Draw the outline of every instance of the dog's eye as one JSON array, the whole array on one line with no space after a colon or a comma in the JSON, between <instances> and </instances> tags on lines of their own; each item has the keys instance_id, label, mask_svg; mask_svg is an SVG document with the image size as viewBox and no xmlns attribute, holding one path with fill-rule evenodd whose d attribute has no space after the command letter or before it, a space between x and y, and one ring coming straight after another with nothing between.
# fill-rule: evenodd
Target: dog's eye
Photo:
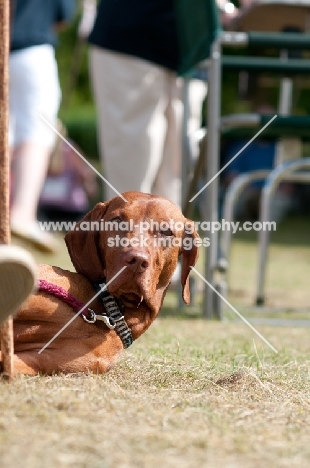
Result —
<instances>
[{"instance_id":1,"label":"dog's eye","mask_svg":"<svg viewBox=\"0 0 310 468\"><path fill-rule=\"evenodd\" d=\"M165 228L167 229L161 229L160 232L161 235L165 236L169 237L167 236L172 236L174 235L171 229L169 228Z\"/></svg>"},{"instance_id":2,"label":"dog's eye","mask_svg":"<svg viewBox=\"0 0 310 468\"><path fill-rule=\"evenodd\" d=\"M110 220L110 221L114 223L120 223L122 221L120 217L118 216L113 218Z\"/></svg>"},{"instance_id":3,"label":"dog's eye","mask_svg":"<svg viewBox=\"0 0 310 468\"><path fill-rule=\"evenodd\" d=\"M111 231L118 231L120 228L122 221L122 219L118 216L117 216L106 222L106 226L105 229Z\"/></svg>"}]
</instances>

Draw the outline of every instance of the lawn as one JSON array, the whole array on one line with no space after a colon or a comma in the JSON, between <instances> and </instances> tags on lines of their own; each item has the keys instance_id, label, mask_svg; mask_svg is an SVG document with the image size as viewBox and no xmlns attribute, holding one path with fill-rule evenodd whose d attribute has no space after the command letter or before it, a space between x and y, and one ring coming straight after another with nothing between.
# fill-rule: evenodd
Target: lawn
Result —
<instances>
[{"instance_id":1,"label":"lawn","mask_svg":"<svg viewBox=\"0 0 310 468\"><path fill-rule=\"evenodd\" d=\"M42 377L18 377L12 384L0 383L0 436L1 466L8 468L51 468L58 467L97 468L138 468L265 467L310 467L309 427L310 423L310 357L309 328L296 326L302 310L303 318L309 318L310 294L308 284L310 257L308 220L293 222L289 220L273 237L269 256L267 297L268 317L276 317L282 313L297 320L289 327L259 325L257 330L277 349L277 354L243 323L236 323L233 312L225 309L224 322L206 321L201 318L200 296L196 297L194 307L178 310L175 293L169 293L162 314L151 327L123 356L118 365L105 376L81 375ZM231 303L246 315L253 314L256 252L255 237L239 235L233 243L229 296ZM36 254L37 260L72 268L65 249L55 257L49 258ZM265 308L261 313L255 312L261 316L267 313Z\"/></svg>"}]
</instances>

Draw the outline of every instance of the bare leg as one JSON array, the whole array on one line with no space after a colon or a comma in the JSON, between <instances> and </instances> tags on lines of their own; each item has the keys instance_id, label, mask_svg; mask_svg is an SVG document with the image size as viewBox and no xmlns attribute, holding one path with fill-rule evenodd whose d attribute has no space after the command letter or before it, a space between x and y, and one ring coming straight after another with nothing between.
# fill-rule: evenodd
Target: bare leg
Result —
<instances>
[{"instance_id":1,"label":"bare leg","mask_svg":"<svg viewBox=\"0 0 310 468\"><path fill-rule=\"evenodd\" d=\"M34 142L25 142L16 147L13 154L14 174L14 187L13 200L11 212L11 219L20 223L32 223L36 222L37 216L37 208L40 195L46 175L51 151L50 148Z\"/></svg>"},{"instance_id":2,"label":"bare leg","mask_svg":"<svg viewBox=\"0 0 310 468\"><path fill-rule=\"evenodd\" d=\"M40 195L46 176L51 152L51 148L35 142L24 142L16 147L13 152L12 160L14 179L12 198L11 215L11 227L13 233L30 241L47 251L52 251L57 248L57 244L51 235L46 232L41 231L37 223L37 209Z\"/></svg>"}]
</instances>

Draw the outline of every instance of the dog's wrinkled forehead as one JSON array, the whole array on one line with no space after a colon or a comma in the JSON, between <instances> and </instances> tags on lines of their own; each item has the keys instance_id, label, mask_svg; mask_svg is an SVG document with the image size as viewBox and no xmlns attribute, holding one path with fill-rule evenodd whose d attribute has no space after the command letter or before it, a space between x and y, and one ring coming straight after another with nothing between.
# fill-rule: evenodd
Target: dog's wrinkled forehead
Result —
<instances>
[{"instance_id":1,"label":"dog's wrinkled forehead","mask_svg":"<svg viewBox=\"0 0 310 468\"><path fill-rule=\"evenodd\" d=\"M126 201L119 197L115 197L112 201L106 213L106 217L117 216L124 215L128 219L134 219L138 218L139 220L148 219L161 219L179 221L183 221L184 217L177 205L165 198L148 194L143 194L136 192L125 192L123 195Z\"/></svg>"}]
</instances>

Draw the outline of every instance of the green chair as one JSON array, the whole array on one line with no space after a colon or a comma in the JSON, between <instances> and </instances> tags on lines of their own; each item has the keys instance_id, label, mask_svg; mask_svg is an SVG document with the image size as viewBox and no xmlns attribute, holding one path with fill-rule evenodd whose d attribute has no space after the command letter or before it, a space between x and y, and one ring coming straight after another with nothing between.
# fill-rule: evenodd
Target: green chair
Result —
<instances>
[{"instance_id":1,"label":"green chair","mask_svg":"<svg viewBox=\"0 0 310 468\"><path fill-rule=\"evenodd\" d=\"M224 70L249 71L257 73L270 72L283 76L310 73L310 62L301 58L291 58L280 53L284 49L298 49L302 50L310 48L310 35L301 33L267 32L223 32L220 27L218 13L215 0L204 1L196 0L195 5L194 21L189 14L194 5L188 0L178 0L179 33L183 41L184 59L180 71L184 73L197 61L207 59L205 63L208 73L207 119L206 150L199 159L205 159L206 175L206 186L198 192L203 199L204 219L213 222L218 221L218 196L219 192L218 175L220 168L220 143L222 134L247 135L250 139L274 117L255 114L237 115L222 117L220 109L222 92L221 85L222 74ZM310 158L301 158L291 161L286 161L277 166L270 174L261 172L241 177L228 192L225 203L227 215L228 208L232 209L235 198L244 186L252 180L266 178L262 194L260 220L264 222L270 219L270 201L276 187L281 180L292 180L300 182L310 181ZM205 273L206 284L204 299L204 314L207 318L220 317L221 302L217 293L222 291L221 282L217 284L216 279L222 270L222 264L218 256L219 234L216 232L209 235L211 243L206 256ZM283 115L277 116L264 131L264 135L275 139L292 136L304 139L310 139L310 116L289 116L285 111ZM268 231L261 231L259 241L259 257L256 304L263 304L268 238ZM283 4L291 9L303 7L310 13L310 5L303 2L285 0L281 1L259 1L253 8L270 7L280 8ZM279 52L275 57L265 57L263 52L260 56L254 56L228 54L228 50L236 48L244 48L245 52L249 48L263 51L267 48L271 48ZM227 239L224 243L224 254L228 254ZM191 56L191 48L196 53ZM232 218L232 210L229 216Z\"/></svg>"}]
</instances>

